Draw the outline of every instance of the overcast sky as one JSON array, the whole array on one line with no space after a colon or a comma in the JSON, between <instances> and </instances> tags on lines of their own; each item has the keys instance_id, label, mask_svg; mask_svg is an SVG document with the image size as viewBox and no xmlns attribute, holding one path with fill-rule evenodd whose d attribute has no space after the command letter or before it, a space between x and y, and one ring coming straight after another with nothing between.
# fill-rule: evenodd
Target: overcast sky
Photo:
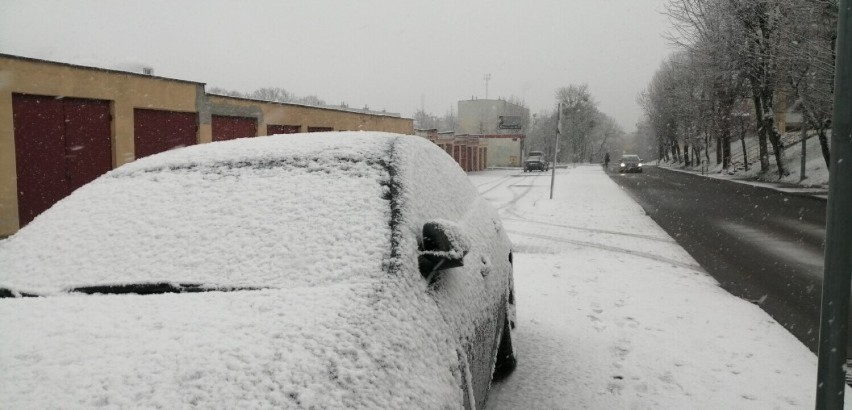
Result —
<instances>
[{"instance_id":1,"label":"overcast sky","mask_svg":"<svg viewBox=\"0 0 852 410\"><path fill-rule=\"evenodd\" d=\"M526 101L533 113L553 108L555 90L563 85L587 83L602 111L614 117L629 132L642 115L635 99L672 48L663 37L669 24L662 12L665 0L555 0L551 1L375 0L181 1L177 0L93 1L0 0L0 53L112 68L138 64L153 66L156 75L203 82L212 87L249 91L266 86L282 87L298 95L314 94L330 103L397 112L409 117L422 105L428 111L441 116L462 99L485 98L485 74L491 74L488 98L516 96Z\"/></svg>"}]
</instances>

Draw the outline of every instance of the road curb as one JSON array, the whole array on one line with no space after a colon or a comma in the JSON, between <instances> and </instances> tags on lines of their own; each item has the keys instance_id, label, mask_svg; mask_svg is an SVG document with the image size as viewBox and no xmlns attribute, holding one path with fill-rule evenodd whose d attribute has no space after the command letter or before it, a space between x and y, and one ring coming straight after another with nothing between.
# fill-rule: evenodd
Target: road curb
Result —
<instances>
[{"instance_id":1,"label":"road curb","mask_svg":"<svg viewBox=\"0 0 852 410\"><path fill-rule=\"evenodd\" d=\"M797 196L812 198L823 202L827 202L827 190L820 189L816 192L798 192L794 190L798 189L807 190L816 188L806 188L808 187L796 188L791 188L780 186L770 182L744 180L720 178L707 175L702 175L698 173L680 169L656 166L656 168L673 172L678 172L720 181L731 182L756 188L760 188Z\"/></svg>"}]
</instances>

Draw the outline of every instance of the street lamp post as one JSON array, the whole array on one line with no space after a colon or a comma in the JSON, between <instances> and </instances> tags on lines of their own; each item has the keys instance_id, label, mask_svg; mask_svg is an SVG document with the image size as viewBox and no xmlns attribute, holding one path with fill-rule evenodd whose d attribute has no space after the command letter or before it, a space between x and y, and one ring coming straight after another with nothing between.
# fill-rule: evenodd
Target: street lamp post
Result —
<instances>
[{"instance_id":1,"label":"street lamp post","mask_svg":"<svg viewBox=\"0 0 852 410\"><path fill-rule=\"evenodd\" d=\"M551 167L552 174L551 178L550 195L550 199L553 199L553 195L555 179L555 173L557 162L559 146L559 141L561 130L561 102L559 102L557 108L557 118L556 135L555 146L553 152L553 159Z\"/></svg>"},{"instance_id":2,"label":"street lamp post","mask_svg":"<svg viewBox=\"0 0 852 410\"><path fill-rule=\"evenodd\" d=\"M832 121L831 159L827 208L825 254L818 353L816 409L840 409L844 407L849 299L850 295L850 274L852 270L852 216L852 174L852 106L852 0L838 0L839 9L836 48L834 107Z\"/></svg>"}]
</instances>

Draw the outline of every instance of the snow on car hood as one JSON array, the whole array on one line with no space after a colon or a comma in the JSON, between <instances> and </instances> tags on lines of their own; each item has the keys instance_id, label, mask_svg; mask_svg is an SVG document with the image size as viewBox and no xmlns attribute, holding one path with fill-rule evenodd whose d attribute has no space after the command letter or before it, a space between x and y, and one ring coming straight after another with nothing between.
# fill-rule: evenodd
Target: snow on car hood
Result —
<instances>
[{"instance_id":1,"label":"snow on car hood","mask_svg":"<svg viewBox=\"0 0 852 410\"><path fill-rule=\"evenodd\" d=\"M389 176L386 163L394 133L344 133L262 137L193 146L148 157L123 166L86 185L52 207L11 238L0 242L0 287L41 294L53 294L72 287L117 284L162 282L206 284L220 286L288 287L371 280L383 275L390 252Z\"/></svg>"},{"instance_id":2,"label":"snow on car hood","mask_svg":"<svg viewBox=\"0 0 852 410\"><path fill-rule=\"evenodd\" d=\"M141 295L66 295L38 298L0 299L0 369L0 401L10 408L90 408L94 407L173 408L456 408L462 400L453 369L457 355L447 342L432 301L402 288L379 295L373 287L351 284L339 286L187 294Z\"/></svg>"}]
</instances>

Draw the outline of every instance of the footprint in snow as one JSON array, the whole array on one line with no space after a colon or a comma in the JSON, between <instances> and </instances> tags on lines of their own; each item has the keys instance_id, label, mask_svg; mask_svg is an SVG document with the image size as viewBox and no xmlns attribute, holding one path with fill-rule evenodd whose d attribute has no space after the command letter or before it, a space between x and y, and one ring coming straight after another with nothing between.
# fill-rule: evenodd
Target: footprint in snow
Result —
<instances>
[{"instance_id":1,"label":"footprint in snow","mask_svg":"<svg viewBox=\"0 0 852 410\"><path fill-rule=\"evenodd\" d=\"M613 395L619 395L621 394L621 390L624 388L622 380L613 380L608 383L607 388L606 388L609 393Z\"/></svg>"},{"instance_id":2,"label":"footprint in snow","mask_svg":"<svg viewBox=\"0 0 852 410\"><path fill-rule=\"evenodd\" d=\"M611 352L615 355L619 362L624 361L626 357L631 351L631 342L627 339L620 339L615 345L610 348Z\"/></svg>"},{"instance_id":3,"label":"footprint in snow","mask_svg":"<svg viewBox=\"0 0 852 410\"><path fill-rule=\"evenodd\" d=\"M593 327L597 332L601 332L605 330L607 326L601 321L601 319L593 315L587 315L588 319L589 318L593 325Z\"/></svg>"}]
</instances>

